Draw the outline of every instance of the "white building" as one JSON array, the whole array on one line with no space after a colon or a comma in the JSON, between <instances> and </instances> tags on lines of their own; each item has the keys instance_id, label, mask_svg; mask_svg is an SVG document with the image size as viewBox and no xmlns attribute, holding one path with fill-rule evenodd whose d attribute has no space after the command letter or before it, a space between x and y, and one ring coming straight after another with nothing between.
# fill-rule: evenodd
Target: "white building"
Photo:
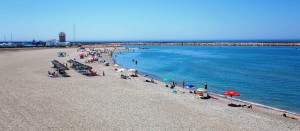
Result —
<instances>
[{"instance_id":1,"label":"white building","mask_svg":"<svg viewBox=\"0 0 300 131\"><path fill-rule=\"evenodd\" d=\"M45 45L50 46L69 46L70 44L70 42L60 42L55 39L51 39L46 42L47 44Z\"/></svg>"},{"instance_id":2,"label":"white building","mask_svg":"<svg viewBox=\"0 0 300 131\"><path fill-rule=\"evenodd\" d=\"M56 42L55 45L58 46L70 46L70 42Z\"/></svg>"},{"instance_id":3,"label":"white building","mask_svg":"<svg viewBox=\"0 0 300 131\"><path fill-rule=\"evenodd\" d=\"M50 39L46 42L46 46L56 46L56 39Z\"/></svg>"}]
</instances>

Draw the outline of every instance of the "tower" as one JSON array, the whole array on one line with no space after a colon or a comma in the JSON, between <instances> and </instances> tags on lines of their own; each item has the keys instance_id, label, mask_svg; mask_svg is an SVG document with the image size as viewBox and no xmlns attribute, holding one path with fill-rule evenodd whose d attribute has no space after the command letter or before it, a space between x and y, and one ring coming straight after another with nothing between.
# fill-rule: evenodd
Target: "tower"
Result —
<instances>
[{"instance_id":1,"label":"tower","mask_svg":"<svg viewBox=\"0 0 300 131\"><path fill-rule=\"evenodd\" d=\"M59 35L59 42L66 42L66 37L65 39L66 35L64 32L60 32Z\"/></svg>"}]
</instances>

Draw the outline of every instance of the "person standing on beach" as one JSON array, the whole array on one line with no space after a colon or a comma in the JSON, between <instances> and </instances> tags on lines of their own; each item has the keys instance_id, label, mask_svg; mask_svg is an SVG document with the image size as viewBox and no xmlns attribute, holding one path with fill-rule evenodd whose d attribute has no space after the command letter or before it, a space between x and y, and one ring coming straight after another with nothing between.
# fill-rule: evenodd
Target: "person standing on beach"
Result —
<instances>
[{"instance_id":1,"label":"person standing on beach","mask_svg":"<svg viewBox=\"0 0 300 131\"><path fill-rule=\"evenodd\" d=\"M175 82L173 81L170 88L173 89L175 86Z\"/></svg>"},{"instance_id":2,"label":"person standing on beach","mask_svg":"<svg viewBox=\"0 0 300 131\"><path fill-rule=\"evenodd\" d=\"M184 80L182 83L182 88L184 88L185 84Z\"/></svg>"},{"instance_id":3,"label":"person standing on beach","mask_svg":"<svg viewBox=\"0 0 300 131\"><path fill-rule=\"evenodd\" d=\"M103 72L103 76L105 76L104 70Z\"/></svg>"},{"instance_id":4,"label":"person standing on beach","mask_svg":"<svg viewBox=\"0 0 300 131\"><path fill-rule=\"evenodd\" d=\"M205 82L204 85L204 89L207 90L207 82Z\"/></svg>"}]
</instances>

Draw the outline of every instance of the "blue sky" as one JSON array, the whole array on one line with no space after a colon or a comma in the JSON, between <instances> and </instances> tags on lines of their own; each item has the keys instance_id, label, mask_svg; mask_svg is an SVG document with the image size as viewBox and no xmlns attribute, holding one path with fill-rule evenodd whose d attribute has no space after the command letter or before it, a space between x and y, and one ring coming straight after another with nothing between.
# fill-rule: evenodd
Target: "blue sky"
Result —
<instances>
[{"instance_id":1,"label":"blue sky","mask_svg":"<svg viewBox=\"0 0 300 131\"><path fill-rule=\"evenodd\" d=\"M58 33L62 31L66 32L68 40L73 40L73 25L76 25L76 40L122 41L136 41L183 40L281 40L300 40L300 0L77 0L0 0L0 42L5 34L8 40L12 32L14 40L47 40L51 38L58 39Z\"/></svg>"}]
</instances>

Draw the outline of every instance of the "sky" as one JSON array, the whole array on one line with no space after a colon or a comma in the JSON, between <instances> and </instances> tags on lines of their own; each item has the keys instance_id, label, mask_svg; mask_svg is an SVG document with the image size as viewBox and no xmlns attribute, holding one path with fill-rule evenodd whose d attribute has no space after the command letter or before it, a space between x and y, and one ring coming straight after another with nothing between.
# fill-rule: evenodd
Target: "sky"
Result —
<instances>
[{"instance_id":1,"label":"sky","mask_svg":"<svg viewBox=\"0 0 300 131\"><path fill-rule=\"evenodd\" d=\"M74 41L73 25L75 25L76 41L175 41L190 41L213 40L300 40L300 0L46 0L0 0L0 41L4 40L4 35L8 41L12 33L14 41L22 41L58 39L58 34L62 31L67 34L67 41Z\"/></svg>"}]
</instances>

